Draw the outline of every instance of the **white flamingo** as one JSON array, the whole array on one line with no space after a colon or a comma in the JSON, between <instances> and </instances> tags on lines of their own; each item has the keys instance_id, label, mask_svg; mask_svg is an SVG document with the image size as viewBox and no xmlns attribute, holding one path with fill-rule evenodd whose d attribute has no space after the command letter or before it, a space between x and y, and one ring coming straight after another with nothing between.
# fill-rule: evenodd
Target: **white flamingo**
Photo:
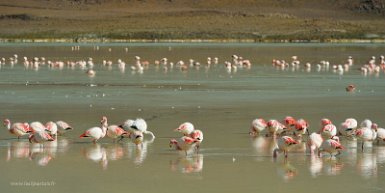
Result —
<instances>
[{"instance_id":1,"label":"white flamingo","mask_svg":"<svg viewBox=\"0 0 385 193\"><path fill-rule=\"evenodd\" d=\"M290 147L294 145L299 143L299 142L295 140L291 137L287 136L281 136L277 141L277 146L274 150L273 153L273 157L276 158L278 152L283 152L286 159L288 156L288 152Z\"/></svg>"},{"instance_id":2,"label":"white flamingo","mask_svg":"<svg viewBox=\"0 0 385 193\"><path fill-rule=\"evenodd\" d=\"M107 122L107 117L103 116L101 122L101 127L94 127L87 129L81 136L80 134L80 138L89 137L93 138L92 142L95 144L97 140L101 139L101 138L105 137L107 130L108 123Z\"/></svg>"},{"instance_id":3,"label":"white flamingo","mask_svg":"<svg viewBox=\"0 0 385 193\"><path fill-rule=\"evenodd\" d=\"M256 136L260 134L265 128L266 130L267 124L267 123L264 119L260 118L256 118L258 119L254 119L252 122L249 134L252 136Z\"/></svg>"}]
</instances>

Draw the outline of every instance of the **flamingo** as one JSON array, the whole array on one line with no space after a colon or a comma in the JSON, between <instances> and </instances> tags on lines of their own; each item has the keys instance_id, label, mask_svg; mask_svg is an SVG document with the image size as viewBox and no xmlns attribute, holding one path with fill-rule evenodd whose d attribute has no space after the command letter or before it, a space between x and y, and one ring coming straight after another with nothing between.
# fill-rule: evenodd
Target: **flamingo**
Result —
<instances>
[{"instance_id":1,"label":"flamingo","mask_svg":"<svg viewBox=\"0 0 385 193\"><path fill-rule=\"evenodd\" d=\"M257 118L252 121L252 123L249 134L252 136L256 136L265 129L266 129L267 125L266 121L265 120L261 118Z\"/></svg>"},{"instance_id":2,"label":"flamingo","mask_svg":"<svg viewBox=\"0 0 385 193\"><path fill-rule=\"evenodd\" d=\"M174 146L176 150L185 151L186 156L188 154L187 151L188 151L192 148L194 144L198 142L198 140L187 136L184 136L180 138L176 140L177 139L171 139L169 144L171 149Z\"/></svg>"},{"instance_id":3,"label":"flamingo","mask_svg":"<svg viewBox=\"0 0 385 193\"><path fill-rule=\"evenodd\" d=\"M307 133L308 136L309 134L309 133L308 129L309 125L307 121L303 119L300 119L296 121L295 126L295 132L296 134L301 136L302 135L306 133Z\"/></svg>"},{"instance_id":4,"label":"flamingo","mask_svg":"<svg viewBox=\"0 0 385 193\"><path fill-rule=\"evenodd\" d=\"M58 132L59 134L63 134L67 132L68 131L73 130L73 127L68 124L67 122L60 120L56 122L56 124L58 128Z\"/></svg>"},{"instance_id":5,"label":"flamingo","mask_svg":"<svg viewBox=\"0 0 385 193\"><path fill-rule=\"evenodd\" d=\"M281 134L284 130L285 126L283 124L276 120L272 119L267 122L267 128L269 132L272 136L276 136L277 134Z\"/></svg>"},{"instance_id":6,"label":"flamingo","mask_svg":"<svg viewBox=\"0 0 385 193\"><path fill-rule=\"evenodd\" d=\"M322 152L327 152L331 155L329 156L333 156L334 153L336 156L342 153L339 151L344 149L344 148L340 143L338 137L334 136L333 139L328 139L322 142L322 144L320 148L319 149L318 154L319 158Z\"/></svg>"},{"instance_id":7,"label":"flamingo","mask_svg":"<svg viewBox=\"0 0 385 193\"><path fill-rule=\"evenodd\" d=\"M49 132L51 136L55 137L57 136L58 128L57 124L51 121L49 122L47 122L45 126L46 128Z\"/></svg>"},{"instance_id":8,"label":"flamingo","mask_svg":"<svg viewBox=\"0 0 385 193\"><path fill-rule=\"evenodd\" d=\"M313 156L316 149L318 153L319 152L319 148L320 148L323 142L323 138L322 138L321 134L319 134L315 132L313 132L313 133L309 135L309 139L307 143L308 148L309 146L310 152Z\"/></svg>"},{"instance_id":9,"label":"flamingo","mask_svg":"<svg viewBox=\"0 0 385 193\"><path fill-rule=\"evenodd\" d=\"M284 130L288 132L296 130L295 129L296 119L294 119L294 118L290 116L286 116L283 121L286 129Z\"/></svg>"},{"instance_id":10,"label":"flamingo","mask_svg":"<svg viewBox=\"0 0 385 193\"><path fill-rule=\"evenodd\" d=\"M123 135L127 135L129 133L122 128L116 125L111 125L107 127L107 136L113 139L114 142L115 140L115 139L119 137L120 138L122 139L123 137Z\"/></svg>"},{"instance_id":11,"label":"flamingo","mask_svg":"<svg viewBox=\"0 0 385 193\"><path fill-rule=\"evenodd\" d=\"M154 140L155 136L152 132L147 130L147 124L145 120L141 118L137 118L133 123L133 125L131 127L131 131L136 131L134 130L142 132L143 134L147 134L151 135Z\"/></svg>"},{"instance_id":12,"label":"flamingo","mask_svg":"<svg viewBox=\"0 0 385 193\"><path fill-rule=\"evenodd\" d=\"M323 118L322 120L321 118L321 129L325 126L329 124L332 124L332 121L331 120L327 118Z\"/></svg>"},{"instance_id":13,"label":"flamingo","mask_svg":"<svg viewBox=\"0 0 385 193\"><path fill-rule=\"evenodd\" d=\"M336 136L337 132L337 129L335 125L331 124L328 124L324 126L321 130L321 135L326 138L333 138L331 137Z\"/></svg>"},{"instance_id":14,"label":"flamingo","mask_svg":"<svg viewBox=\"0 0 385 193\"><path fill-rule=\"evenodd\" d=\"M365 142L369 142L374 141L377 137L377 132L376 134L375 129L372 128L373 124L372 123L369 119L365 119L361 124L361 128L360 128L355 131L355 135L362 141L361 146L362 151L363 151L364 145Z\"/></svg>"},{"instance_id":15,"label":"flamingo","mask_svg":"<svg viewBox=\"0 0 385 193\"><path fill-rule=\"evenodd\" d=\"M179 127L174 130L175 131L180 132L185 136L189 136L195 129L193 124L189 122L184 122L186 123L182 123Z\"/></svg>"},{"instance_id":16,"label":"flamingo","mask_svg":"<svg viewBox=\"0 0 385 193\"><path fill-rule=\"evenodd\" d=\"M37 121L33 122L29 124L31 129L34 131L32 132L38 132L45 131L48 129L40 122Z\"/></svg>"},{"instance_id":17,"label":"flamingo","mask_svg":"<svg viewBox=\"0 0 385 193\"><path fill-rule=\"evenodd\" d=\"M282 136L282 137L278 139L277 143L277 147L274 149L273 153L273 157L276 158L277 156L278 151L281 152L282 150L286 159L288 156L288 151L291 146L299 143L299 142L295 140L291 137L287 136Z\"/></svg>"},{"instance_id":18,"label":"flamingo","mask_svg":"<svg viewBox=\"0 0 385 193\"><path fill-rule=\"evenodd\" d=\"M89 137L93 138L92 142L95 144L96 144L96 141L102 138L106 135L108 123L107 122L107 117L103 116L101 122L101 128L99 127L94 127L87 129L81 136L80 134L80 138Z\"/></svg>"},{"instance_id":19,"label":"flamingo","mask_svg":"<svg viewBox=\"0 0 385 193\"><path fill-rule=\"evenodd\" d=\"M357 124L358 124L356 119L352 118L347 118L341 125L338 130L340 134L346 137L353 137L356 127L357 129Z\"/></svg>"},{"instance_id":20,"label":"flamingo","mask_svg":"<svg viewBox=\"0 0 385 193\"><path fill-rule=\"evenodd\" d=\"M203 138L203 132L200 130L194 130L190 135L190 137L198 141L194 144L196 144L196 148L198 152L199 150L201 142L202 144Z\"/></svg>"},{"instance_id":21,"label":"flamingo","mask_svg":"<svg viewBox=\"0 0 385 193\"><path fill-rule=\"evenodd\" d=\"M377 124L375 122L374 124L373 122L372 127L375 131L377 134L377 142L379 143L380 140L385 141L385 129L383 128L379 128Z\"/></svg>"},{"instance_id":22,"label":"flamingo","mask_svg":"<svg viewBox=\"0 0 385 193\"><path fill-rule=\"evenodd\" d=\"M13 123L11 126L11 121L9 119L5 119L4 121L4 125L8 130L10 133L16 136L17 136L18 139L20 139L20 137L26 135L33 131L30 128L28 123Z\"/></svg>"},{"instance_id":23,"label":"flamingo","mask_svg":"<svg viewBox=\"0 0 385 193\"><path fill-rule=\"evenodd\" d=\"M32 143L37 143L42 144L44 142L49 141L53 141L55 140L50 134L45 131L34 131L29 137L29 142Z\"/></svg>"},{"instance_id":24,"label":"flamingo","mask_svg":"<svg viewBox=\"0 0 385 193\"><path fill-rule=\"evenodd\" d=\"M127 131L128 130L132 127L130 126L133 126L134 122L135 121L131 119L127 119L127 120L123 122L124 123L118 126L120 127Z\"/></svg>"}]
</instances>

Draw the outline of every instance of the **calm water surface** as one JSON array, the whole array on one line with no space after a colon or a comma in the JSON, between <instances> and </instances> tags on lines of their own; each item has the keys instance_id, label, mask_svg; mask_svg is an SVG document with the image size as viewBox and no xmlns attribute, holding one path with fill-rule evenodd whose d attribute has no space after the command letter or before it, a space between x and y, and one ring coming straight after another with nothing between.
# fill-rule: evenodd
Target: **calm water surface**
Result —
<instances>
[{"instance_id":1,"label":"calm water surface","mask_svg":"<svg viewBox=\"0 0 385 193\"><path fill-rule=\"evenodd\" d=\"M318 131L321 118L328 117L337 124L351 116L360 121L369 118L384 128L385 86L384 73L364 75L357 69L371 57L385 54L385 46L374 44L235 44L101 44L98 51L92 44L80 45L80 50L73 52L71 44L1 44L0 57L6 58L7 64L0 67L0 118L17 122L48 121L64 120L76 128L54 142L47 143L42 146L29 144L26 138L18 140L5 129L0 130L0 182L1 192L242 192L372 192L385 192L385 143L375 144L371 147L365 147L364 152L356 149L357 142L341 140L346 149L338 158L310 156L304 145L300 144L291 152L287 161L280 156L276 160L272 160L273 139L264 137L251 138L248 133L251 122L256 117L281 120L287 115L308 119L311 131ZM150 136L140 147L127 140L117 143L108 138L102 139L95 145L88 140L77 138L86 129L98 125L102 115L108 116L110 124L118 124L129 118L144 117L157 138L150 142ZM204 132L204 139L199 153L186 156L169 148L169 140L180 136L172 130L188 120ZM344 63L349 55L354 57L356 63L350 71L339 74L329 70L316 71L314 67L308 72L302 68L298 70L279 70L271 67L272 58L290 60L291 55L297 55L302 63L308 62L315 64L322 60L327 60L334 64ZM50 69L44 65L37 70L25 68L22 63L24 57L43 57L52 61L80 61L92 57L95 64L96 76L91 78L86 75L84 70L77 68ZM157 69L151 63L165 57L175 63L180 60L187 62L191 58L202 63L201 67L182 72L177 68L165 70L161 67ZM253 63L252 69L242 69L229 73L224 68L224 61L230 61L233 54L241 55ZM142 73L134 72L130 69L136 55L151 62L150 67ZM205 69L206 57L219 57L219 64ZM126 71L119 70L115 64L119 58L127 63ZM19 63L11 66L7 60L15 54L19 56ZM346 93L345 86L354 84L358 87L355 93ZM115 63L112 68L102 67L102 60L110 60Z\"/></svg>"}]
</instances>

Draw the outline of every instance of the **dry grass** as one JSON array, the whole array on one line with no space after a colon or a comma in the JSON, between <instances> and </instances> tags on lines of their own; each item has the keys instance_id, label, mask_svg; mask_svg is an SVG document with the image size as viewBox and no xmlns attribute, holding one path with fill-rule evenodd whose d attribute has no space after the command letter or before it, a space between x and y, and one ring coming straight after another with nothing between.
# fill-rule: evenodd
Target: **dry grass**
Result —
<instances>
[{"instance_id":1,"label":"dry grass","mask_svg":"<svg viewBox=\"0 0 385 193\"><path fill-rule=\"evenodd\" d=\"M384 38L385 26L385 19L382 14L374 13L365 13L355 10L353 5L347 0L247 0L240 1L224 0L198 0L194 1L186 0L80 0L28 0L12 1L0 0L1 15L0 19L1 37L6 38L65 38L76 39L81 38L154 39L253 39L257 41L284 39L324 40L330 38L368 38L367 34L377 34L379 38Z\"/></svg>"}]
</instances>

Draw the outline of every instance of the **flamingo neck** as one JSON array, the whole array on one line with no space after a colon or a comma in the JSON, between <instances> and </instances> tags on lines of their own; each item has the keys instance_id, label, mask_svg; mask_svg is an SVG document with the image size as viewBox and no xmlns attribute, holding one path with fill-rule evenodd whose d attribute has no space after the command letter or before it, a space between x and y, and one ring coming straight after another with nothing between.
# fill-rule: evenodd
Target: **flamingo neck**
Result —
<instances>
[{"instance_id":1,"label":"flamingo neck","mask_svg":"<svg viewBox=\"0 0 385 193\"><path fill-rule=\"evenodd\" d=\"M11 123L9 121L6 125L5 123L5 127L9 130L11 130Z\"/></svg>"}]
</instances>

